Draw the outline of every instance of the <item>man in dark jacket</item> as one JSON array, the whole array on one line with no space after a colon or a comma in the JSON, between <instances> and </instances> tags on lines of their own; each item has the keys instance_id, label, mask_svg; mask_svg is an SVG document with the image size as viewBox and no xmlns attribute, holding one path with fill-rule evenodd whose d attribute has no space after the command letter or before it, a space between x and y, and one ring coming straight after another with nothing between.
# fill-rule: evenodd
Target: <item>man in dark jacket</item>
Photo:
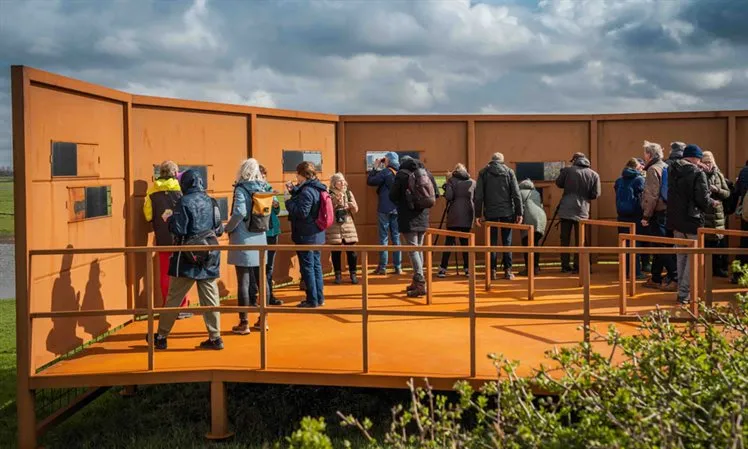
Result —
<instances>
[{"instance_id":1,"label":"man in dark jacket","mask_svg":"<svg viewBox=\"0 0 748 449\"><path fill-rule=\"evenodd\" d=\"M523 207L519 190L519 185L513 170L505 165L503 154L497 152L493 154L491 161L479 173L474 197L475 203L476 224L481 227L482 221L511 223L522 223L523 217ZM514 280L512 269L512 252L503 252L503 263L505 274L505 279ZM501 228L502 243L504 247L511 246L512 229ZM490 257L491 279L497 279L497 253L491 253ZM498 228L491 228L490 241L491 246L497 246Z\"/></svg>"},{"instance_id":2,"label":"man in dark jacket","mask_svg":"<svg viewBox=\"0 0 748 449\"><path fill-rule=\"evenodd\" d=\"M188 169L181 177L180 184L183 195L177 203L172 215L168 219L169 229L178 245L218 245L217 236L223 235L224 229L220 217L220 211L215 200L208 196L204 191L202 178L198 172ZM218 306L220 298L216 280L220 275L220 250L209 251L180 251L172 254L169 266L170 284L166 307L178 307L192 286L197 283L200 306ZM209 334L209 339L199 344L202 349L223 349L223 342L220 336L220 315L217 311L202 314ZM176 312L160 314L158 332L155 336L155 349L166 349L168 336L175 322Z\"/></svg>"},{"instance_id":3,"label":"man in dark jacket","mask_svg":"<svg viewBox=\"0 0 748 449\"><path fill-rule=\"evenodd\" d=\"M745 166L740 170L735 186L737 197L738 210L742 210L740 206L742 205L746 194L748 194L748 160L745 160ZM748 248L748 237L740 237L740 248ZM737 257L741 264L748 264L748 255L740 254ZM742 216L738 216L741 222L741 230L748 231L748 221L742 219ZM738 282L738 277L736 273L734 273L730 282L737 284Z\"/></svg>"},{"instance_id":4,"label":"man in dark jacket","mask_svg":"<svg viewBox=\"0 0 748 449\"><path fill-rule=\"evenodd\" d=\"M390 189L395 180L395 176L400 167L398 153L389 151L382 160L377 160L373 169L368 172L367 185L377 187L378 203L377 211L378 219L378 236L380 245L387 245L390 236L393 245L400 245L400 233L397 218L398 218L396 205L390 199ZM388 251L381 251L379 259L379 265L373 274L386 274L386 268L388 260ZM392 253L395 273L399 275L402 271L401 266L401 254L398 250Z\"/></svg>"},{"instance_id":5,"label":"man in dark jacket","mask_svg":"<svg viewBox=\"0 0 748 449\"><path fill-rule=\"evenodd\" d=\"M696 240L698 228L704 226L704 214L713 203L711 198L706 175L699 165L704 153L697 145L690 144L685 147L682 159L675 160L668 168L668 197L667 224L673 231L676 238ZM679 274L677 300L682 304L687 304L691 301L689 295L690 287L690 256L686 254L676 254L677 268Z\"/></svg>"},{"instance_id":6,"label":"man in dark jacket","mask_svg":"<svg viewBox=\"0 0 748 449\"><path fill-rule=\"evenodd\" d=\"M597 199L601 194L600 179L598 173L590 168L590 162L583 153L578 152L573 155L571 161L572 165L563 169L556 180L556 185L564 190L559 206L558 212L561 228L561 245L568 247L571 242L571 233L573 228L575 241L578 246L582 246L584 242L579 242L579 220L589 218L590 201ZM574 253L574 266L569 265L570 257L569 253L561 253L562 272L578 273L578 254Z\"/></svg>"},{"instance_id":7,"label":"man in dark jacket","mask_svg":"<svg viewBox=\"0 0 748 449\"><path fill-rule=\"evenodd\" d=\"M429 209L411 208L407 196L410 175L418 169L426 169L421 161L410 157L404 157L401 162L400 167L390 190L390 199L397 207L398 225L403 236L404 244L412 246L422 246L426 229L429 225ZM413 269L413 280L410 286L406 289L409 297L416 297L426 295L425 279L423 273L423 253L419 251L410 251L409 255ZM439 189L433 176L429 171L428 175L432 183L435 195L438 199Z\"/></svg>"}]
</instances>

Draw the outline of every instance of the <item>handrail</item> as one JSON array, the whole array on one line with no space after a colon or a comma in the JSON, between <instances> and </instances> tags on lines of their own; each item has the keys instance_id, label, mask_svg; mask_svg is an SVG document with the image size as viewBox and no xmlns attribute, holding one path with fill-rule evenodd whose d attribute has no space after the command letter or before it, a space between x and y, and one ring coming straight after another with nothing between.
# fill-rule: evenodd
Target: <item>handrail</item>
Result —
<instances>
[{"instance_id":1,"label":"handrail","mask_svg":"<svg viewBox=\"0 0 748 449\"><path fill-rule=\"evenodd\" d=\"M704 295L707 306L711 307L713 303L713 287L712 264L712 257L705 257L702 253L698 256L700 261L699 267L704 271L700 273L700 277L703 281L703 287L700 292ZM706 235L721 235L743 237L748 237L748 231L739 230L721 229L699 227L697 231L698 248L705 248L706 239Z\"/></svg>"},{"instance_id":2,"label":"handrail","mask_svg":"<svg viewBox=\"0 0 748 449\"><path fill-rule=\"evenodd\" d=\"M693 249L698 249L697 241L688 239L647 236L632 234L619 234L619 246L623 246L629 241L635 244L636 241L642 241L668 244L673 245L689 246ZM697 282L698 276L698 252L690 261L690 290L691 300L690 305L691 311L696 317L698 314L698 286ZM627 300L624 286L625 282L625 274L623 269L619 265L619 277L621 284L621 289L619 293L619 305L621 314L626 314ZM620 255L618 261L623 260L624 255ZM635 290L632 288L631 296L634 296ZM631 272L634 271L632 266ZM683 274L679 273L679 276Z\"/></svg>"},{"instance_id":3,"label":"handrail","mask_svg":"<svg viewBox=\"0 0 748 449\"><path fill-rule=\"evenodd\" d=\"M579 240L576 244L583 247L586 246L586 225L595 226L622 228L629 228L629 234L636 234L636 224L629 222L623 222L615 220L585 219L581 219L579 222ZM632 273L635 265L636 253L629 253L629 263L632 268ZM633 292L635 288L635 274L630 275L631 288ZM583 281L580 275L579 280L579 285L583 286ZM624 260L619 253L619 263Z\"/></svg>"},{"instance_id":4,"label":"handrail","mask_svg":"<svg viewBox=\"0 0 748 449\"><path fill-rule=\"evenodd\" d=\"M470 247L475 246L475 234L468 232L464 232L438 229L436 228L427 228L425 232L425 246L432 247L432 235L450 236L460 238L468 238L468 244ZM426 297L427 305L432 305L433 267L433 251L429 251L425 253L426 261L425 267L426 273ZM470 270L475 270L474 264L470 266Z\"/></svg>"},{"instance_id":5,"label":"handrail","mask_svg":"<svg viewBox=\"0 0 748 449\"><path fill-rule=\"evenodd\" d=\"M490 228L494 227L499 229L503 228L508 229L524 231L528 231L528 245L521 248L534 248L534 225L488 221L483 220L482 223L484 227L484 244L490 247ZM527 272L528 274L528 300L534 300L535 292L535 281L534 264L535 256L533 251L521 251L528 252ZM493 269L490 259L490 253L496 251L485 251L485 291L491 291L491 276ZM499 235L497 239L498 244L503 247L501 236ZM519 245L511 245L514 247Z\"/></svg>"}]
</instances>

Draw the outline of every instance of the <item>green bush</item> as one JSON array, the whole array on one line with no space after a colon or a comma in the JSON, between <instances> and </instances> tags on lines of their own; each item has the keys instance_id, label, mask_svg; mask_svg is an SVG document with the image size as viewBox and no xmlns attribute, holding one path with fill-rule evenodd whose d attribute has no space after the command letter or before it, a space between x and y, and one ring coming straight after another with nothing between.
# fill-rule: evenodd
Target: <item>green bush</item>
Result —
<instances>
[{"instance_id":1,"label":"green bush","mask_svg":"<svg viewBox=\"0 0 748 449\"><path fill-rule=\"evenodd\" d=\"M546 353L563 375L552 377L550 369L542 368L533 377L523 378L516 375L517 364L500 356L492 356L500 377L476 391L465 381L455 385L459 400L453 401L434 393L430 387L416 388L410 383L411 404L394 407L389 431L375 432L371 421L341 414L342 425L353 427L364 436L369 448L714 448L745 448L748 444L748 302L748 295L739 295L734 304L710 309L702 307L698 318L688 324L673 324L667 311L658 310L643 318L636 335L623 336L612 325L605 336L610 348L609 354L597 353L585 344ZM305 444L290 447L327 448L330 440L324 440L325 424L313 426L307 420L302 426ZM746 285L748 268L743 267L742 285ZM547 391L547 396L536 396L533 391ZM309 445L318 439L321 445Z\"/></svg>"}]
</instances>

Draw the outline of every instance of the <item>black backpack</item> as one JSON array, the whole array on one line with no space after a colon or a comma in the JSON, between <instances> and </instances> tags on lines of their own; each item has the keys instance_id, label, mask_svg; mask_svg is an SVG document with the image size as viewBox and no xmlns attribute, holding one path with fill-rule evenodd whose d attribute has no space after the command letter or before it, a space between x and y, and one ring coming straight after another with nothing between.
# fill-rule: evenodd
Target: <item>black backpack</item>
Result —
<instances>
[{"instance_id":1,"label":"black backpack","mask_svg":"<svg viewBox=\"0 0 748 449\"><path fill-rule=\"evenodd\" d=\"M727 186L730 193L728 198L723 201L724 212L726 217L734 214L737 210L738 204L741 198L738 197L738 193L734 183L730 180L726 179Z\"/></svg>"}]
</instances>

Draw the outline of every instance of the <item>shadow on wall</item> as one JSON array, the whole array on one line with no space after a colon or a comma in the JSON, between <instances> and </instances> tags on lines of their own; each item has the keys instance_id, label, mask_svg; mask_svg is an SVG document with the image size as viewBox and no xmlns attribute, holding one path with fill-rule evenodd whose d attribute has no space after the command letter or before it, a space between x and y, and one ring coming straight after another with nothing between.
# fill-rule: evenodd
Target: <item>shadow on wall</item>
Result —
<instances>
[{"instance_id":1,"label":"shadow on wall","mask_svg":"<svg viewBox=\"0 0 748 449\"><path fill-rule=\"evenodd\" d=\"M70 254L65 254L62 259L59 277L54 281L52 293L51 311L101 310L105 308L101 289L102 285L101 278L102 274L99 260L95 259L90 265L88 281L81 304L81 293L76 291L72 283L72 268L74 255ZM94 316L94 317L68 318L52 318L52 328L47 337L46 344L47 350L57 355L62 355L83 344L84 340L77 336L77 326L82 326L85 332L89 334L94 338L109 330L111 325L105 316ZM66 248L74 248L71 244Z\"/></svg>"},{"instance_id":2,"label":"shadow on wall","mask_svg":"<svg viewBox=\"0 0 748 449\"><path fill-rule=\"evenodd\" d=\"M145 271L147 266L145 253L136 253L129 256L134 263L134 301L136 307L147 307L147 302L145 288ZM139 204L136 200L139 197L144 197L147 191L148 186L148 182L144 180L136 180L134 184L132 204ZM133 236L132 246L148 246L150 232L140 233L136 232ZM131 219L143 221L146 226L142 229L150 229L150 225L146 224L142 210L134 210ZM154 252L154 276L158 276L158 266L156 265L158 257ZM138 229L138 226L133 226L133 229ZM158 280L158 277L153 278Z\"/></svg>"}]
</instances>

